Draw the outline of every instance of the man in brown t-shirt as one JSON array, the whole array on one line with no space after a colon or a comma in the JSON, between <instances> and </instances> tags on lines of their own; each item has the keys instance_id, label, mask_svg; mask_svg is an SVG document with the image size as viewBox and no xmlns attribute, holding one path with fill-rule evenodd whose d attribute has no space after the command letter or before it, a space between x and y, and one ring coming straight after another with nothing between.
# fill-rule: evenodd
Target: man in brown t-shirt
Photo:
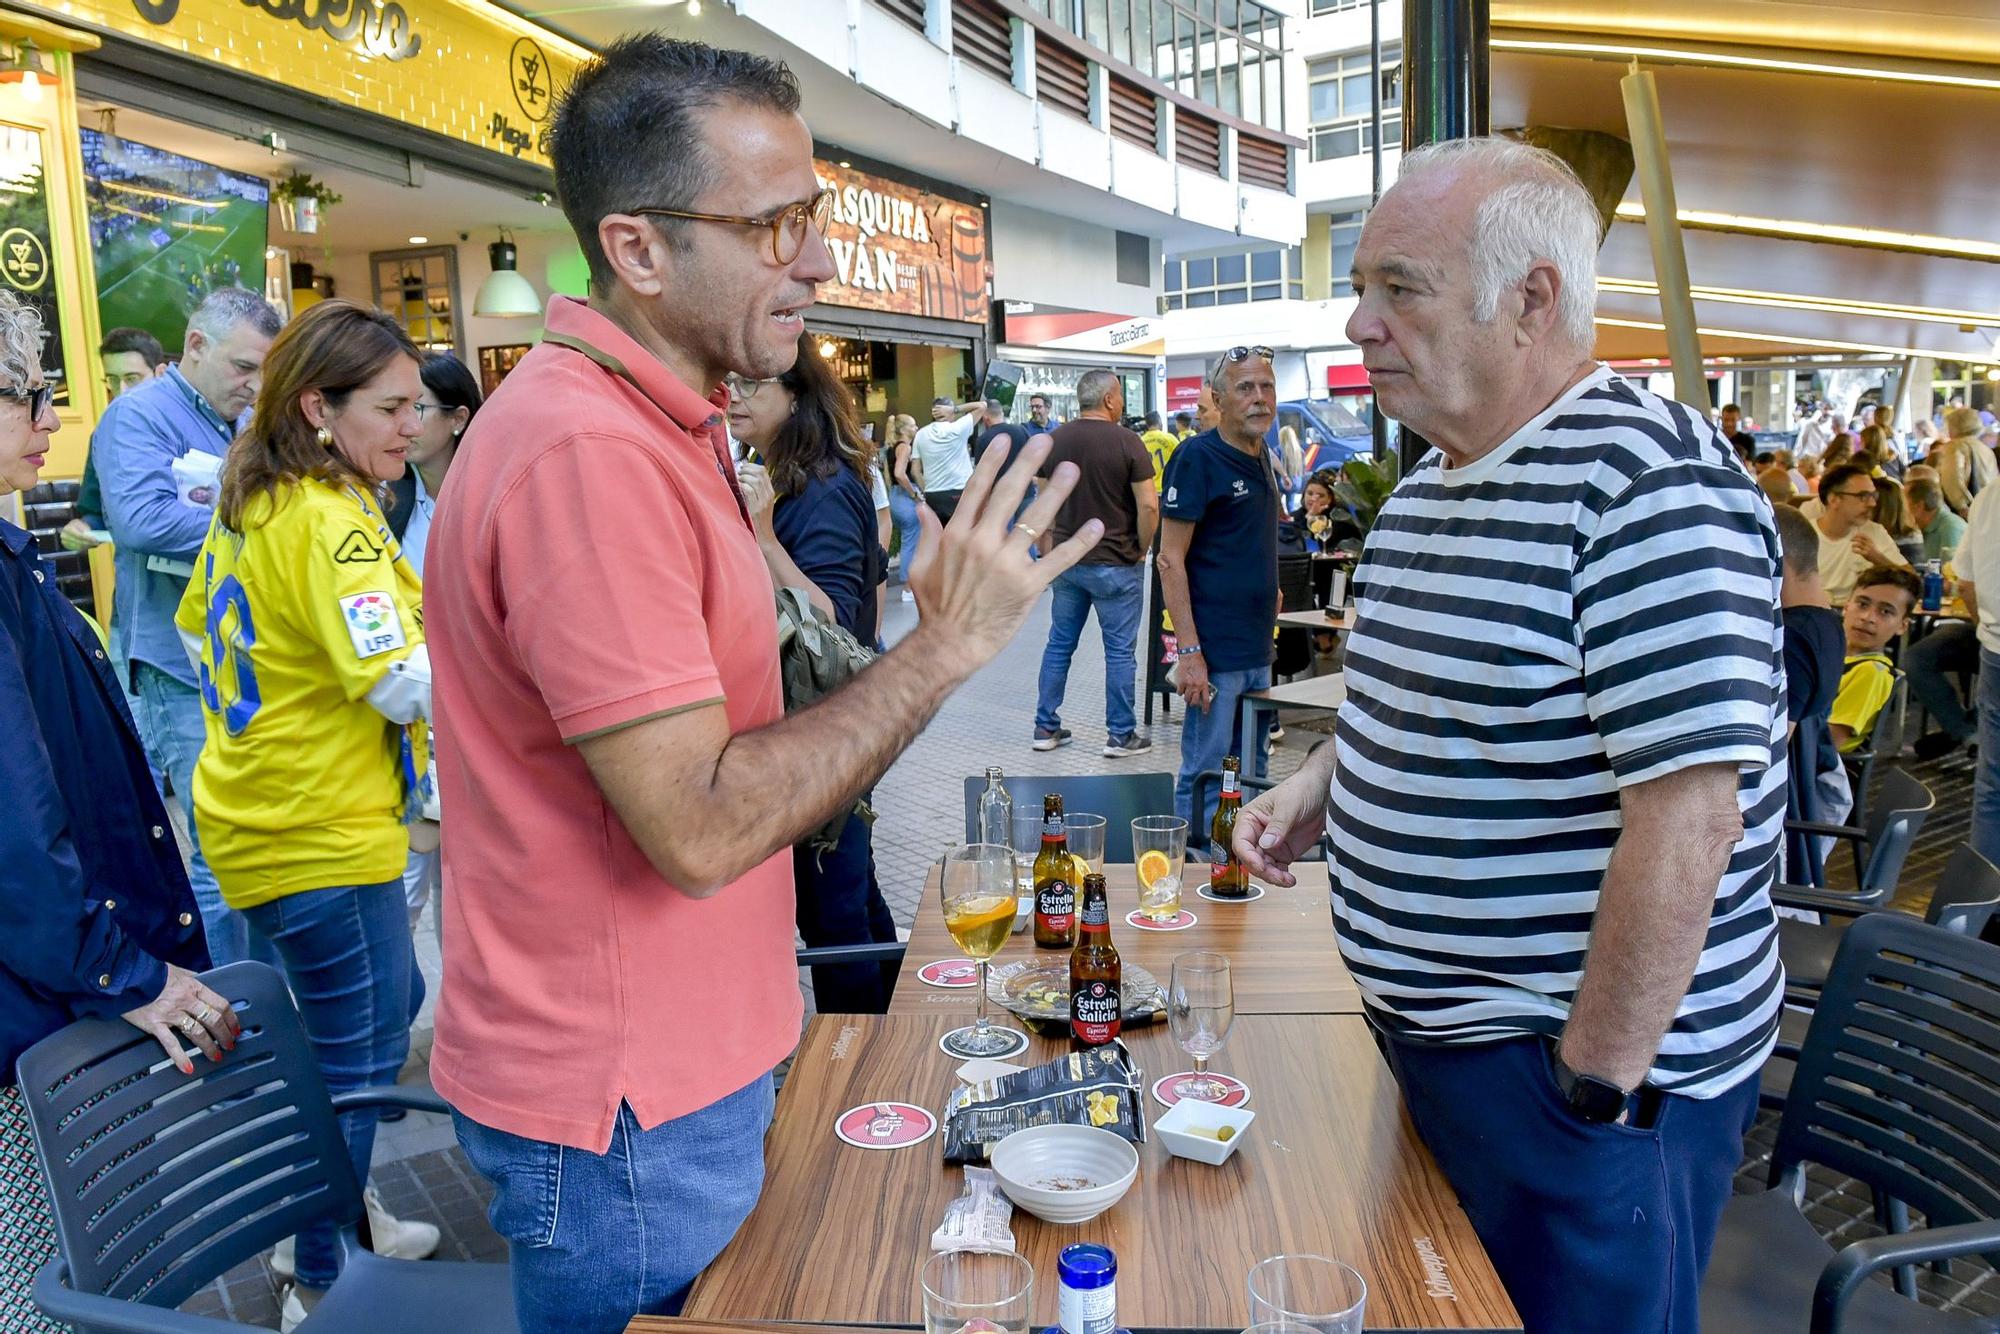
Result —
<instances>
[{"instance_id":1,"label":"man in brown t-shirt","mask_svg":"<svg viewBox=\"0 0 2000 1334\"><path fill-rule=\"evenodd\" d=\"M1037 545L1048 550L1094 518L1104 525L1104 538L1085 560L1054 580L1050 635L1040 669L1034 739L1035 750L1053 750L1072 739L1059 716L1069 668L1087 618L1094 607L1105 647L1107 758L1140 754L1150 750L1151 741L1137 731L1134 713L1136 653L1144 590L1143 562L1158 527L1159 505L1151 460L1141 439L1119 423L1124 407L1121 383L1111 370L1091 370L1078 379L1078 418L1057 428L1044 474L1066 459L1079 467L1078 483Z\"/></svg>"}]
</instances>

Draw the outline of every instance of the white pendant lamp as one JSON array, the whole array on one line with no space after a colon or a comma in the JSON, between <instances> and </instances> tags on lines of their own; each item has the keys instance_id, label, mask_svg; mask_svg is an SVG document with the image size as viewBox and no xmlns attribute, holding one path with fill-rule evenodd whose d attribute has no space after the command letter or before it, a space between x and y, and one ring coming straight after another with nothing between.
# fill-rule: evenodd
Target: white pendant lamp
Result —
<instances>
[{"instance_id":1,"label":"white pendant lamp","mask_svg":"<svg viewBox=\"0 0 2000 1334\"><path fill-rule=\"evenodd\" d=\"M491 271L478 290L473 311L475 316L497 318L534 318L543 315L543 303L533 287L517 270L517 247L503 229L502 239L488 246Z\"/></svg>"}]
</instances>

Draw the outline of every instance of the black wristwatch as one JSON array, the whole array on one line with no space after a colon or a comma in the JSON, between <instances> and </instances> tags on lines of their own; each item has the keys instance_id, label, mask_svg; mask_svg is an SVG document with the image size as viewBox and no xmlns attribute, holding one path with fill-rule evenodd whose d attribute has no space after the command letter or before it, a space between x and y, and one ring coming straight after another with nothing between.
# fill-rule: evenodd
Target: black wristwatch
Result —
<instances>
[{"instance_id":1,"label":"black wristwatch","mask_svg":"<svg viewBox=\"0 0 2000 1334\"><path fill-rule=\"evenodd\" d=\"M1572 1071L1563 1062L1558 1050L1551 1052L1552 1069L1559 1089L1569 1109L1581 1119L1592 1123L1609 1124L1618 1121L1627 1111L1632 1096L1611 1082Z\"/></svg>"}]
</instances>

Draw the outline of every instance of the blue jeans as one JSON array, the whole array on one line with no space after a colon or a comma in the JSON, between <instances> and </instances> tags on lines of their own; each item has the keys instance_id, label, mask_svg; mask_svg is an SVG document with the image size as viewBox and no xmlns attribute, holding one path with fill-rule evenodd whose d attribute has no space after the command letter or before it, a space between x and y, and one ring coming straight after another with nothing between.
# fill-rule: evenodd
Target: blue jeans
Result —
<instances>
[{"instance_id":1,"label":"blue jeans","mask_svg":"<svg viewBox=\"0 0 2000 1334\"><path fill-rule=\"evenodd\" d=\"M1523 1037L1481 1044L1448 1046L1386 1038L1383 1045L1414 1125L1457 1195L1527 1328L1540 1334L1697 1334L1700 1285L1742 1153L1742 1137L1755 1116L1758 1080L1754 1073L1712 1099L1665 1095L1651 1127L1587 1123L1569 1110L1554 1081L1549 1040Z\"/></svg>"},{"instance_id":2,"label":"blue jeans","mask_svg":"<svg viewBox=\"0 0 2000 1334\"><path fill-rule=\"evenodd\" d=\"M278 949L316 1058L330 1094L394 1083L409 1051L409 1025L421 1007L425 987L415 959L401 877L379 884L332 887L295 893L244 910L247 917ZM339 1275L340 1255L336 1226L328 1222L300 1230L296 1240L297 1280L307 1287L326 1288ZM366 1183L379 1112L372 1109L341 1115L340 1122L357 1180Z\"/></svg>"},{"instance_id":3,"label":"blue jeans","mask_svg":"<svg viewBox=\"0 0 2000 1334\"><path fill-rule=\"evenodd\" d=\"M730 1241L759 1198L764 1173L763 1144L774 1106L774 1083L768 1074L705 1108L643 1131L629 1105L621 1104L608 1151L600 1154L516 1136L453 1113L458 1139L470 1162L497 1187L488 1217L496 1231L508 1240L520 1334L620 1334L635 1314L677 1315L693 1282Z\"/></svg>"},{"instance_id":4,"label":"blue jeans","mask_svg":"<svg viewBox=\"0 0 2000 1334\"><path fill-rule=\"evenodd\" d=\"M899 540L899 552L897 578L899 582L908 583L911 564L915 557L921 534L918 503L902 486L891 486L890 491L890 506L892 521Z\"/></svg>"},{"instance_id":5,"label":"blue jeans","mask_svg":"<svg viewBox=\"0 0 2000 1334\"><path fill-rule=\"evenodd\" d=\"M139 710L134 717L152 769L166 776L185 814L191 849L189 877L204 925L213 966L253 958L276 965L279 959L262 938L253 942L246 918L225 904L216 880L201 851L194 810L193 773L206 738L200 692L146 662L133 664Z\"/></svg>"},{"instance_id":6,"label":"blue jeans","mask_svg":"<svg viewBox=\"0 0 2000 1334\"><path fill-rule=\"evenodd\" d=\"M1121 739L1135 731L1134 707L1137 642L1143 591L1143 566L1134 565L1080 564L1058 576L1052 586L1051 626L1040 669L1035 726L1051 732L1060 726L1059 712L1066 690L1068 672L1088 615L1095 607L1105 651L1106 726L1110 738Z\"/></svg>"},{"instance_id":7,"label":"blue jeans","mask_svg":"<svg viewBox=\"0 0 2000 1334\"><path fill-rule=\"evenodd\" d=\"M1944 732L1961 743L1972 740L1978 724L1962 704L1955 675L1973 672L1979 665L1980 651L1974 626L1963 622L1948 622L1939 625L1909 647L1903 661L1911 692Z\"/></svg>"},{"instance_id":8,"label":"blue jeans","mask_svg":"<svg viewBox=\"0 0 2000 1334\"><path fill-rule=\"evenodd\" d=\"M1273 679L1270 665L1233 671L1210 671L1210 682L1216 694L1207 710L1188 706L1184 711L1181 766L1175 789L1175 813L1191 822L1191 844L1205 849L1219 791L1211 788L1199 813L1192 811L1196 776L1204 771L1220 770L1227 755L1246 756L1240 731L1241 696L1250 691L1269 688ZM1267 729L1259 729L1259 735L1251 739L1256 749L1255 773L1268 771L1269 738ZM1244 762L1244 772L1251 772L1251 762Z\"/></svg>"},{"instance_id":9,"label":"blue jeans","mask_svg":"<svg viewBox=\"0 0 2000 1334\"><path fill-rule=\"evenodd\" d=\"M872 827L866 820L850 814L834 847L823 852L804 842L793 847L797 930L807 947L894 943L897 939L894 919L880 888L872 853ZM886 1013L900 966L896 962L812 966L815 1009L821 1013Z\"/></svg>"},{"instance_id":10,"label":"blue jeans","mask_svg":"<svg viewBox=\"0 0 2000 1334\"><path fill-rule=\"evenodd\" d=\"M1971 840L1975 849L1990 861L2000 862L2000 656L1982 648L1977 689L1979 750L1971 815Z\"/></svg>"}]
</instances>

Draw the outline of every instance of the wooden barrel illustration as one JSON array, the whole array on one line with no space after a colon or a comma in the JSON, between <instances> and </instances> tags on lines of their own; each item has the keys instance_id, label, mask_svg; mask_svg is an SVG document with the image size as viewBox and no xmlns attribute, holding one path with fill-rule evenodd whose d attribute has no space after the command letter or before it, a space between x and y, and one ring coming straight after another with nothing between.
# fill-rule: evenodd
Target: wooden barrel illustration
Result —
<instances>
[{"instance_id":1,"label":"wooden barrel illustration","mask_svg":"<svg viewBox=\"0 0 2000 1334\"><path fill-rule=\"evenodd\" d=\"M959 318L957 301L953 289L953 276L947 268L934 259L925 258L914 263L920 286L920 313L926 316L953 319Z\"/></svg>"},{"instance_id":2,"label":"wooden barrel illustration","mask_svg":"<svg viewBox=\"0 0 2000 1334\"><path fill-rule=\"evenodd\" d=\"M985 318L986 296L987 252L984 213L979 211L966 210L956 212L952 222L951 243L954 270L953 283L957 309L956 319L982 322Z\"/></svg>"}]
</instances>

